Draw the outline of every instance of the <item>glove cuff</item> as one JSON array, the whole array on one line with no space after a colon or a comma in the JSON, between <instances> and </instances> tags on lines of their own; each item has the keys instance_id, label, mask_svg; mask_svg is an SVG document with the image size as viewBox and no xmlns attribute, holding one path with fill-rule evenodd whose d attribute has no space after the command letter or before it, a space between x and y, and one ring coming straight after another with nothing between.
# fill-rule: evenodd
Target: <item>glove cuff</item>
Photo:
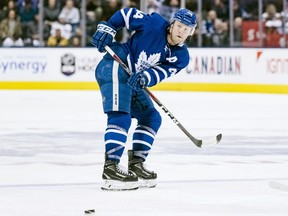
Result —
<instances>
[{"instance_id":1,"label":"glove cuff","mask_svg":"<svg viewBox=\"0 0 288 216\"><path fill-rule=\"evenodd\" d=\"M99 24L97 26L97 31L104 32L109 34L114 38L117 32L112 26L108 25L108 23L106 22L99 22Z\"/></svg>"}]
</instances>

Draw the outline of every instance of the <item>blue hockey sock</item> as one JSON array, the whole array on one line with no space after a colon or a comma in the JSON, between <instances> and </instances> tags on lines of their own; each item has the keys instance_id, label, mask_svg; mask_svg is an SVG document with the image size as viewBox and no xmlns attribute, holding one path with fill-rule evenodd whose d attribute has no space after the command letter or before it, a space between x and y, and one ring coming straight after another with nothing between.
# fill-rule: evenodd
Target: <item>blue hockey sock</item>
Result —
<instances>
[{"instance_id":1,"label":"blue hockey sock","mask_svg":"<svg viewBox=\"0 0 288 216\"><path fill-rule=\"evenodd\" d=\"M149 153L154 141L156 135L159 128L160 128L162 120L160 115L158 111L156 109L152 109L142 114L141 118L138 118L138 125L133 135L133 144L134 156L142 158L145 161Z\"/></svg>"},{"instance_id":2,"label":"blue hockey sock","mask_svg":"<svg viewBox=\"0 0 288 216\"><path fill-rule=\"evenodd\" d=\"M107 126L104 139L105 139L105 151L109 160L114 160L118 162L119 163L124 150L127 138L127 134L131 124L131 118L129 114L128 113L118 112L112 112L107 114L108 115L108 119Z\"/></svg>"},{"instance_id":3,"label":"blue hockey sock","mask_svg":"<svg viewBox=\"0 0 288 216\"><path fill-rule=\"evenodd\" d=\"M156 133L155 131L148 127L143 125L138 125L134 132L133 137L133 144L134 156L142 158L145 161L153 144Z\"/></svg>"}]
</instances>

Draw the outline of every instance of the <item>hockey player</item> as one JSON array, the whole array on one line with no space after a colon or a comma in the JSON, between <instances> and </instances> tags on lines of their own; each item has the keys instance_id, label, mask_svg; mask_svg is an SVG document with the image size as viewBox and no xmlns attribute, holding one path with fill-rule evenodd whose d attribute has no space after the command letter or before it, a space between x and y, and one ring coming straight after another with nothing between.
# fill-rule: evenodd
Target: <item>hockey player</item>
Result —
<instances>
[{"instance_id":1,"label":"hockey player","mask_svg":"<svg viewBox=\"0 0 288 216\"><path fill-rule=\"evenodd\" d=\"M156 187L157 174L145 168L144 163L151 149L155 137L161 124L161 117L158 111L154 107L153 103L149 96L143 90L144 87L150 87L159 83L163 80L178 73L179 71L187 66L189 61L189 54L186 46L184 43L187 38L193 34L196 27L196 15L187 9L181 9L175 13L173 20L169 23L157 13L146 14L135 8L125 8L118 11L106 22L99 22L97 29L92 38L92 43L101 52L105 52L105 46L109 46L131 70L133 73L130 77L122 67L107 53L100 62L95 71L96 79L99 85L102 97L104 111L107 115L107 126L104 137L105 143L105 159L104 168L102 176L104 183L101 189L112 190L129 190L136 189L140 186L147 187ZM131 124L131 118L137 119L137 126L133 134L132 149L128 151L128 171L122 169L119 165L120 160L124 150L127 138L127 134ZM125 26L133 35L124 43L113 42L115 34Z\"/></svg>"}]
</instances>

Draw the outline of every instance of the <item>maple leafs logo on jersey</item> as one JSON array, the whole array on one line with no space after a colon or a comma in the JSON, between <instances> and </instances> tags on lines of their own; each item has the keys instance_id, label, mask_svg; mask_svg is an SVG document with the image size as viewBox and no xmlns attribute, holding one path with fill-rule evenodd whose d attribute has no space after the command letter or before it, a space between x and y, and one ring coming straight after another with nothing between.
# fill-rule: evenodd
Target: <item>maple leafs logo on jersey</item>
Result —
<instances>
[{"instance_id":1,"label":"maple leafs logo on jersey","mask_svg":"<svg viewBox=\"0 0 288 216\"><path fill-rule=\"evenodd\" d=\"M148 58L145 51L142 51L140 54L136 64L135 63L135 68L137 72L140 71L142 71L153 66L157 65L157 64L160 60L161 53L159 53L151 54Z\"/></svg>"}]
</instances>

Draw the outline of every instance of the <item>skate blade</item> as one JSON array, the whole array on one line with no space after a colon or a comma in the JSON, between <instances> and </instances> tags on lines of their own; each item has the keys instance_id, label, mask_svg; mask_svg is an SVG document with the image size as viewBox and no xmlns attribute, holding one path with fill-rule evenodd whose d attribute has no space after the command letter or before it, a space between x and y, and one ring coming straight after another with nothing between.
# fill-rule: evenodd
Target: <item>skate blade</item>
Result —
<instances>
[{"instance_id":1,"label":"skate blade","mask_svg":"<svg viewBox=\"0 0 288 216\"><path fill-rule=\"evenodd\" d=\"M157 183L157 180L155 179L151 179L145 180L147 179L140 179L139 177L139 188L152 188L156 187Z\"/></svg>"},{"instance_id":2,"label":"skate blade","mask_svg":"<svg viewBox=\"0 0 288 216\"><path fill-rule=\"evenodd\" d=\"M137 190L139 188L139 184L138 181L127 182L123 182L115 180L105 180L102 186L101 187L102 190L115 191L120 191Z\"/></svg>"}]
</instances>

